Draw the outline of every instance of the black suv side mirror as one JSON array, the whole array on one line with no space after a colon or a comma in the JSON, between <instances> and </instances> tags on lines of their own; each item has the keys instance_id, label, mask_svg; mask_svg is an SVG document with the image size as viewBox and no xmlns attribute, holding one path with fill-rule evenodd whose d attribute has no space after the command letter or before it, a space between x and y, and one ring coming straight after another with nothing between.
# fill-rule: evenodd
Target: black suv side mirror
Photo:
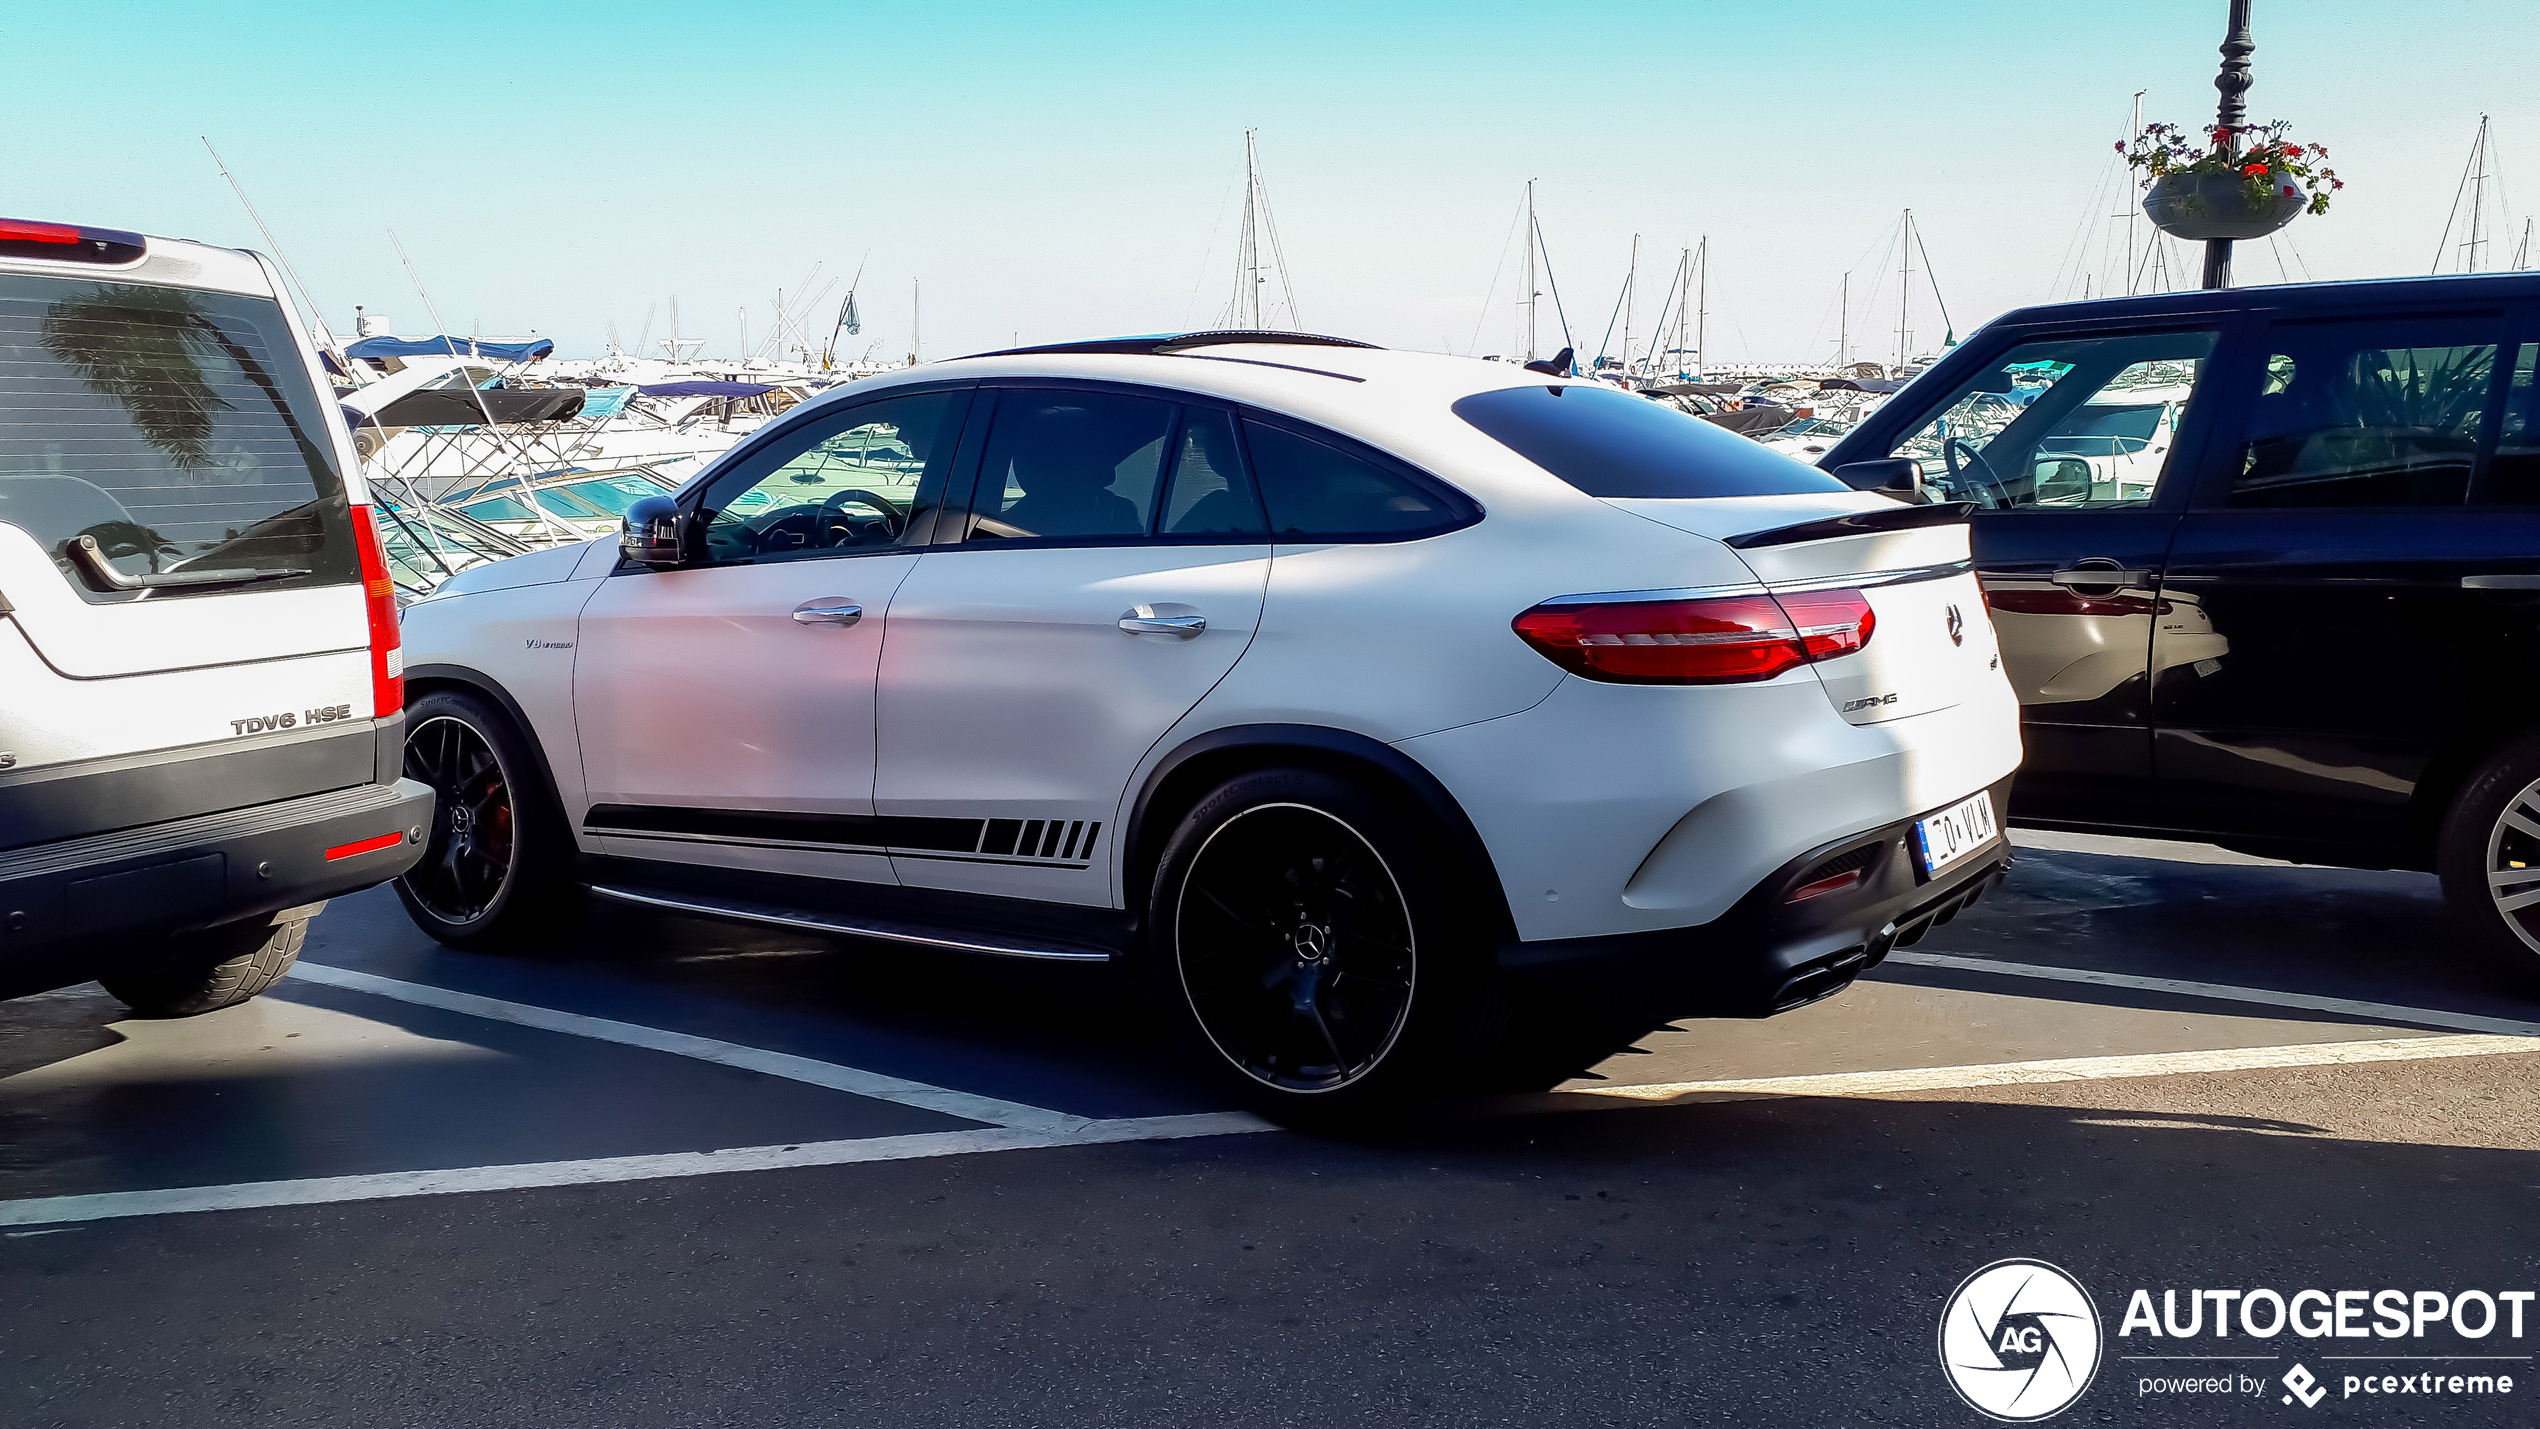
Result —
<instances>
[{"instance_id":1,"label":"black suv side mirror","mask_svg":"<svg viewBox=\"0 0 2540 1429\"><path fill-rule=\"evenodd\" d=\"M1922 491L1920 462L1906 458L1887 458L1846 463L1834 468L1830 474L1853 489L1872 492L1912 504L1926 504L1927 498Z\"/></svg>"},{"instance_id":2,"label":"black suv side mirror","mask_svg":"<svg viewBox=\"0 0 2540 1429\"><path fill-rule=\"evenodd\" d=\"M642 497L631 504L624 515L619 539L623 558L655 569L670 568L683 564L687 558L685 514L673 497L663 495Z\"/></svg>"}]
</instances>

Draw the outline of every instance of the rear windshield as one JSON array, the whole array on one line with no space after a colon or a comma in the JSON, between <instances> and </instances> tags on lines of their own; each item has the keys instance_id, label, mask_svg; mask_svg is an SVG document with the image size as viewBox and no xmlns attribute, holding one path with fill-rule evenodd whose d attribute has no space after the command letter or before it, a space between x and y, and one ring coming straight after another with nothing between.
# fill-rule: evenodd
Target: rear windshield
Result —
<instances>
[{"instance_id":1,"label":"rear windshield","mask_svg":"<svg viewBox=\"0 0 2540 1429\"><path fill-rule=\"evenodd\" d=\"M323 422L327 419L279 306L273 300L144 285L0 274L0 521L28 532L90 601L176 598L353 581L358 567L344 487ZM72 549L83 534L93 538L108 567L126 577L219 571L272 572L266 578L122 592Z\"/></svg>"},{"instance_id":2,"label":"rear windshield","mask_svg":"<svg viewBox=\"0 0 2540 1429\"><path fill-rule=\"evenodd\" d=\"M1546 384L1475 394L1453 403L1454 414L1577 489L1597 497L1688 498L1837 492L1849 489L1828 475L1700 418L1648 399L1603 386Z\"/></svg>"}]
</instances>

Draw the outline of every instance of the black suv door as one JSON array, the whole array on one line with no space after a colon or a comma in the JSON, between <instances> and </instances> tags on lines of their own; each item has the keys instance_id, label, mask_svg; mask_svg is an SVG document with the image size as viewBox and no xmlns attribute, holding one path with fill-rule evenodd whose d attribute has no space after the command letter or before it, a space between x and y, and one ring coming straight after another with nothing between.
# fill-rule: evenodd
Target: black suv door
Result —
<instances>
[{"instance_id":1,"label":"black suv door","mask_svg":"<svg viewBox=\"0 0 2540 1429\"><path fill-rule=\"evenodd\" d=\"M2160 326L2032 328L1987 335L1996 348L1968 375L1908 419L1884 454L1918 459L1936 496L1975 503L1973 548L2010 680L2021 702L2025 758L2010 804L2015 818L2143 825L2155 822L2147 668L2160 606L2157 584L2211 405L2205 394L2226 319L2170 319ZM1847 461L1883 454L1847 450Z\"/></svg>"},{"instance_id":2,"label":"black suv door","mask_svg":"<svg viewBox=\"0 0 2540 1429\"><path fill-rule=\"evenodd\" d=\"M2235 362L2229 418L2173 544L2154 656L2155 761L2164 824L2258 839L2338 847L2357 862L2396 857L2441 809L2412 806L2412 795L2438 764L2475 760L2490 732L2534 707L2534 655L2540 655L2540 453L2532 445L2532 351L2526 315L2492 302L2477 305L2285 310L2264 314L2247 362Z\"/></svg>"}]
</instances>

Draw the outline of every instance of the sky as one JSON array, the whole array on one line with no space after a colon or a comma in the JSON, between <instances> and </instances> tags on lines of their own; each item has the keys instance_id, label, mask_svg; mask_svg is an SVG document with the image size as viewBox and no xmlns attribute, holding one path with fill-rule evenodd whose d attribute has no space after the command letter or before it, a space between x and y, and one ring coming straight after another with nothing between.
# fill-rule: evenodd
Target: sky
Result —
<instances>
[{"instance_id":1,"label":"sky","mask_svg":"<svg viewBox=\"0 0 2540 1429\"><path fill-rule=\"evenodd\" d=\"M2224 0L2092 5L1919 0L1574 5L1297 0L1274 4L493 4L220 6L125 0L106 25L78 6L12 5L0 213L265 247L203 145L215 144L330 323L348 330L358 302L401 332L545 333L569 356L669 336L674 296L682 333L724 357L766 340L780 289L819 342L853 279L865 329L838 352L896 362L910 351L914 284L927 358L1026 343L1216 325L1234 288L1246 128L1252 128L1295 296L1296 326L1404 348L1505 354L1519 343L1517 215L1530 178L1559 305L1543 300L1540 345L1600 351L1640 234L1636 344L1654 323L1681 250L1707 240L1707 344L1714 362L1829 360L1847 326L1859 357L1894 356L1898 214L1910 206L1921 242L1905 319L1917 351L2014 307L2123 286L2124 210L2135 196L2114 162L2139 88L2148 120L2210 123ZM2251 118L2292 120L2294 139L2326 143L2346 190L2274 245L2241 245L2240 281L2394 275L2432 267L2481 113L2492 115L2498 185L2484 267L2506 264L2540 198L2540 91L2527 70L2540 27L2533 0L2257 3Z\"/></svg>"}]
</instances>

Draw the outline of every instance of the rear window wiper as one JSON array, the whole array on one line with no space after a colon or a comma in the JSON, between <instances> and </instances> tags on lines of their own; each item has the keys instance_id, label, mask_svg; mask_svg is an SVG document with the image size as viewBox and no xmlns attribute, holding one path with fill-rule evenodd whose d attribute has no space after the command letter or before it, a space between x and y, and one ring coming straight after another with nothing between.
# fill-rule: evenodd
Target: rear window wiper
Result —
<instances>
[{"instance_id":1,"label":"rear window wiper","mask_svg":"<svg viewBox=\"0 0 2540 1429\"><path fill-rule=\"evenodd\" d=\"M129 575L114 568L93 536L82 535L64 545L67 553L93 579L109 589L122 591L244 583L291 578L312 573L302 568L237 568Z\"/></svg>"}]
</instances>

